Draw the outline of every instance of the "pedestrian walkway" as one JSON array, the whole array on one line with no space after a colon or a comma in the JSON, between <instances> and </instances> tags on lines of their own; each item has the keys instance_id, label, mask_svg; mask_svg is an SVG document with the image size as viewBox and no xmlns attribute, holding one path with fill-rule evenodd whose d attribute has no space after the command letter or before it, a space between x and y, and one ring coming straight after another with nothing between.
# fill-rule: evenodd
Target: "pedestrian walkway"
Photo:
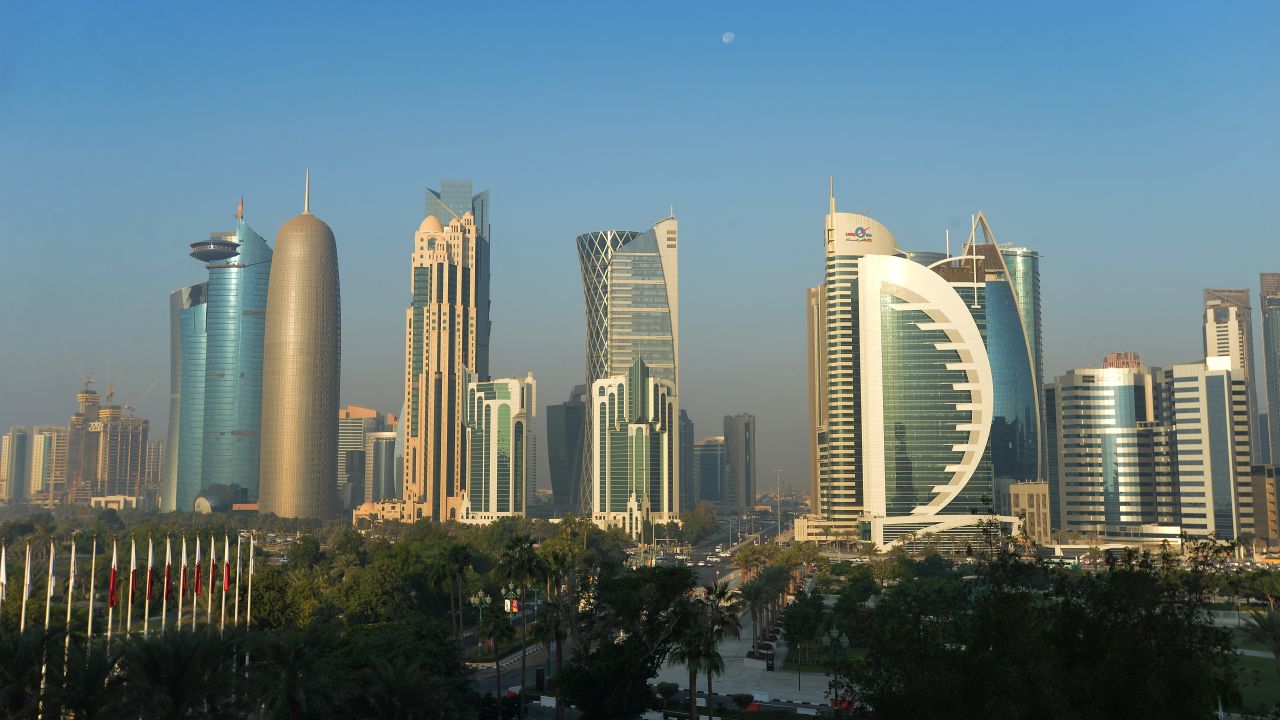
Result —
<instances>
[{"instance_id":1,"label":"pedestrian walkway","mask_svg":"<svg viewBox=\"0 0 1280 720\"><path fill-rule=\"evenodd\" d=\"M729 695L748 692L759 699L766 693L772 700L825 705L828 676L821 673L801 673L781 671L788 650L781 638L774 645L776 671L765 670L763 662L746 660L745 655L751 644L750 614L743 614L740 638L727 638L720 644L719 651L724 661L725 673L714 679L713 690L716 695ZM654 682L671 682L687 690L688 682L688 669L684 664L667 661ZM703 673L698 679L698 690L706 693L706 679Z\"/></svg>"}]
</instances>

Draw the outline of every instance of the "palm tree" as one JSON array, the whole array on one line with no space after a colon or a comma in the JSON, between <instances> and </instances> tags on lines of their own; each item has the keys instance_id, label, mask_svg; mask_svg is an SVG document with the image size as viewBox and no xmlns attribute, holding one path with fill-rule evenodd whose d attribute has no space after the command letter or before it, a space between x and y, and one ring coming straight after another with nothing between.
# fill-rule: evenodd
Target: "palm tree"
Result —
<instances>
[{"instance_id":1,"label":"palm tree","mask_svg":"<svg viewBox=\"0 0 1280 720\"><path fill-rule=\"evenodd\" d=\"M671 659L676 662L686 664L689 674L689 683L688 688L691 720L697 719L696 686L698 674L705 666L706 654L709 638L711 634L704 602L697 599L690 599L682 609L681 616L683 627L678 640L671 653ZM708 693L708 706L711 699Z\"/></svg>"},{"instance_id":2,"label":"palm tree","mask_svg":"<svg viewBox=\"0 0 1280 720\"><path fill-rule=\"evenodd\" d=\"M758 645L757 632L764 609L768 601L768 596L764 584L759 580L753 580L740 585L739 594L741 601L747 608L751 614L752 628L752 652L756 651Z\"/></svg>"},{"instance_id":3,"label":"palm tree","mask_svg":"<svg viewBox=\"0 0 1280 720\"><path fill-rule=\"evenodd\" d=\"M524 686L527 669L526 643L527 639L525 596L529 585L542 579L546 571L542 558L535 551L532 540L526 536L520 536L510 540L500 555L495 571L497 575L515 585L518 590L521 634L521 678L518 705L520 717L525 717L524 700Z\"/></svg>"},{"instance_id":4,"label":"palm tree","mask_svg":"<svg viewBox=\"0 0 1280 720\"><path fill-rule=\"evenodd\" d=\"M232 695L221 678L232 678L231 661L235 655L232 644L211 633L176 630L154 638L132 637L123 646L123 670L125 690L130 707L138 708L146 717L179 719L186 717L199 707L215 710L230 701Z\"/></svg>"},{"instance_id":5,"label":"palm tree","mask_svg":"<svg viewBox=\"0 0 1280 720\"><path fill-rule=\"evenodd\" d=\"M727 581L709 584L704 587L705 595L704 603L707 616L707 628L710 634L710 651L706 655L703 665L707 678L708 707L710 708L713 694L713 676L723 673L725 668L723 660L718 651L718 645L726 637L738 638L740 634L740 618L742 611L742 601L739 593L731 588Z\"/></svg>"},{"instance_id":6,"label":"palm tree","mask_svg":"<svg viewBox=\"0 0 1280 720\"><path fill-rule=\"evenodd\" d=\"M503 696L501 674L501 658L499 654L502 642L512 637L514 632L505 615L501 598L494 598L488 613L483 613L479 630L483 637L487 637L490 641L495 660L496 698L500 709Z\"/></svg>"},{"instance_id":7,"label":"palm tree","mask_svg":"<svg viewBox=\"0 0 1280 720\"><path fill-rule=\"evenodd\" d=\"M1277 673L1280 673L1280 613L1272 608L1264 611L1252 613L1243 629L1246 636L1271 650L1273 654L1273 660Z\"/></svg>"},{"instance_id":8,"label":"palm tree","mask_svg":"<svg viewBox=\"0 0 1280 720\"><path fill-rule=\"evenodd\" d=\"M61 683L49 683L50 707L60 708L61 713L49 713L54 716L74 718L78 720L93 720L128 716L122 703L123 689L123 678L117 671L123 652L119 643L108 646L106 642L86 642L80 638L74 638L67 656L67 671ZM139 714L135 711L131 714L136 718Z\"/></svg>"},{"instance_id":9,"label":"palm tree","mask_svg":"<svg viewBox=\"0 0 1280 720\"><path fill-rule=\"evenodd\" d=\"M35 714L40 690L40 669L46 645L46 639L42 630L36 626L20 634L14 630L5 631L0 637L0 657L4 658L0 665L0 715L7 717L22 717Z\"/></svg>"},{"instance_id":10,"label":"palm tree","mask_svg":"<svg viewBox=\"0 0 1280 720\"><path fill-rule=\"evenodd\" d=\"M470 545L464 542L453 542L445 549L445 561L451 573L453 584L453 594L456 598L457 627L460 643L463 631L463 599L465 587L466 572L471 568L473 554ZM453 606L455 597L451 597L451 606Z\"/></svg>"},{"instance_id":11,"label":"palm tree","mask_svg":"<svg viewBox=\"0 0 1280 720\"><path fill-rule=\"evenodd\" d=\"M315 715L318 709L328 705L329 689L315 671L321 660L333 648L334 640L326 635L322 626L314 624L303 631L281 631L255 636L257 642L253 651L254 663L250 666L251 682L256 688L256 700L272 714L297 720Z\"/></svg>"}]
</instances>

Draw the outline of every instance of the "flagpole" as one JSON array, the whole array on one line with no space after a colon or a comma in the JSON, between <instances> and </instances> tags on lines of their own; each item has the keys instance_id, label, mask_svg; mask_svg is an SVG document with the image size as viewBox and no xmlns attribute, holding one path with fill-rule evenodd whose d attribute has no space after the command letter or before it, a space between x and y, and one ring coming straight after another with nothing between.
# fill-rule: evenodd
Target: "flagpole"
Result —
<instances>
[{"instance_id":1,"label":"flagpole","mask_svg":"<svg viewBox=\"0 0 1280 720\"><path fill-rule=\"evenodd\" d=\"M196 541L196 563L194 575L192 611L192 631L195 632L198 613L198 604L200 585L201 572L202 568L201 561L201 553L200 538L197 534Z\"/></svg>"},{"instance_id":2,"label":"flagpole","mask_svg":"<svg viewBox=\"0 0 1280 720\"><path fill-rule=\"evenodd\" d=\"M112 562L109 579L108 607L109 605L106 640L109 649L113 627L114 609L116 602L118 562L117 564L118 552L117 540L113 538Z\"/></svg>"},{"instance_id":3,"label":"flagpole","mask_svg":"<svg viewBox=\"0 0 1280 720\"><path fill-rule=\"evenodd\" d=\"M181 567L180 589L179 587L176 626L181 631L184 599L187 583L187 541L184 535L182 542Z\"/></svg>"},{"instance_id":4,"label":"flagpole","mask_svg":"<svg viewBox=\"0 0 1280 720\"><path fill-rule=\"evenodd\" d=\"M71 632L72 606L73 606L76 565L76 543L73 535L71 544L70 557L70 565L68 579L67 593L66 626L64 642L64 671L63 676L64 683L69 662L69 655Z\"/></svg>"},{"instance_id":5,"label":"flagpole","mask_svg":"<svg viewBox=\"0 0 1280 720\"><path fill-rule=\"evenodd\" d=\"M171 590L171 565L172 563L171 540L170 536L166 536L166 560L164 580L164 585L162 593L162 605L161 634L164 634L167 628L167 606L170 598Z\"/></svg>"},{"instance_id":6,"label":"flagpole","mask_svg":"<svg viewBox=\"0 0 1280 720\"><path fill-rule=\"evenodd\" d=\"M94 612L94 592L96 581L96 534L92 541L91 568L89 594L89 606L87 623L86 644L91 646Z\"/></svg>"},{"instance_id":7,"label":"flagpole","mask_svg":"<svg viewBox=\"0 0 1280 720\"><path fill-rule=\"evenodd\" d=\"M137 569L136 554L136 539L131 536L131 547L130 572L126 618L126 635L131 634L132 610L132 604L136 589L136 573Z\"/></svg>"},{"instance_id":8,"label":"flagpole","mask_svg":"<svg viewBox=\"0 0 1280 720\"><path fill-rule=\"evenodd\" d=\"M251 534L250 555L248 573L248 588L246 614L246 630L251 626L252 594L254 570L254 545L256 535Z\"/></svg>"},{"instance_id":9,"label":"flagpole","mask_svg":"<svg viewBox=\"0 0 1280 720\"><path fill-rule=\"evenodd\" d=\"M211 537L210 544L210 553L209 576L206 605L207 609L207 613L206 626L212 625L212 602L217 564L216 543L212 535Z\"/></svg>"},{"instance_id":10,"label":"flagpole","mask_svg":"<svg viewBox=\"0 0 1280 720\"><path fill-rule=\"evenodd\" d=\"M50 543L49 562L46 584L46 604L43 629L44 633L41 650L41 676L38 697L38 709L37 716L38 720L43 720L44 695L47 685L47 637L49 628L51 603L53 592L53 574L55 558L55 546L52 540Z\"/></svg>"},{"instance_id":11,"label":"flagpole","mask_svg":"<svg viewBox=\"0 0 1280 720\"><path fill-rule=\"evenodd\" d=\"M7 593L7 546L0 546L0 609L2 609L4 600ZM3 624L0 622L0 632L3 632Z\"/></svg>"},{"instance_id":12,"label":"flagpole","mask_svg":"<svg viewBox=\"0 0 1280 720\"><path fill-rule=\"evenodd\" d=\"M144 618L143 631L144 637L148 637L149 633L149 611L150 597L152 592L153 578L153 540L149 536L148 543L147 573L144 588Z\"/></svg>"},{"instance_id":13,"label":"flagpole","mask_svg":"<svg viewBox=\"0 0 1280 720\"><path fill-rule=\"evenodd\" d=\"M224 533L224 547L222 581L221 605L220 616L220 637L223 633L225 628L226 610L226 596L230 579L229 556L229 537Z\"/></svg>"},{"instance_id":14,"label":"flagpole","mask_svg":"<svg viewBox=\"0 0 1280 720\"><path fill-rule=\"evenodd\" d=\"M234 607L234 616L233 625L239 625L239 618L240 596L239 590L240 586L241 554L241 549L242 537L238 531L237 544L235 580Z\"/></svg>"},{"instance_id":15,"label":"flagpole","mask_svg":"<svg viewBox=\"0 0 1280 720\"><path fill-rule=\"evenodd\" d=\"M25 633L25 625L27 605L29 597L30 571L31 555L29 542L26 547L26 560L24 570L24 583L22 595L22 605L20 611L20 634Z\"/></svg>"}]
</instances>

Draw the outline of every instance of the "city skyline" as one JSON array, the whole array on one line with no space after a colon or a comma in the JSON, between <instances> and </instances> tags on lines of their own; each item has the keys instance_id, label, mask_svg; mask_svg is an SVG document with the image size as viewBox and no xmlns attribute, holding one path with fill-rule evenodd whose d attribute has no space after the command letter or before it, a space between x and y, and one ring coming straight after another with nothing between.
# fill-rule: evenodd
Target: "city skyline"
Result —
<instances>
[{"instance_id":1,"label":"city skyline","mask_svg":"<svg viewBox=\"0 0 1280 720\"><path fill-rule=\"evenodd\" d=\"M309 165L326 184L326 219L360 250L341 257L346 297L342 401L398 412L403 325L387 308L403 308L403 228L420 221L422 191L434 177L470 177L502 198L494 222L507 241L494 256L494 376L537 374L544 399L562 398L586 376L573 237L597 226L643 227L674 204L683 226L681 404L697 424L745 409L761 421L760 467L797 487L805 476L803 310L794 293L818 273L812 222L832 173L850 205L890 219L904 247L941 250L946 228L957 243L969 213L983 210L995 220L1002 240L1036 249L1043 257L1045 377L1093 364L1108 351L1134 350L1161 367L1200 356L1203 288L1258 288L1251 259L1269 245L1267 175L1280 150L1264 129L1276 125L1277 102L1261 88L1277 51L1259 35L1276 9L1243 4L1213 18L1180 6L1160 8L1158 26L1133 38L1116 28L1133 10L1081 8L1082 22L1057 27L1050 9L1024 9L1025 34L1008 40L1009 20L977 25L972 43L957 47L954 30L966 13L948 8L912 21L891 8L803 9L789 17L727 17L711 8L692 9L674 29L657 12L634 9L577 19L524 17L496 24L473 73L493 75L493 94L512 89L498 69L534 37L585 41L567 63L610 57L602 69L571 70L562 90L538 84L515 95L525 103L502 121L447 113L410 127L391 118L413 116L416 61L380 36L421 17L388 17L351 37L351 49L370 51L347 73L313 51L295 54L319 76L372 72L380 81L360 90L361 111L338 107L332 121L285 122L275 106L302 103L315 79L277 93L296 67L252 73L223 53L186 55L184 86L194 105L214 106L230 81L264 114L249 121L175 117L140 94L170 87L176 72L143 62L154 52L179 54L168 36L145 48L127 39L184 16L60 18L56 9L17 8L14 61L7 61L3 152L27 172L0 175L0 205L13 220L7 236L17 248L0 285L5 337L23 337L0 351L0 428L66 422L81 381L62 355L64 345L103 381L107 363L129 368L119 392L129 398L167 371L167 319L160 298L194 277L189 261L172 250L226 224L241 193L254 209L255 223L269 238L296 206L296 175ZM679 111L654 123L554 110L568 94L589 90L609 102L623 95L599 81L611 71L643 90L666 91ZM604 53L606 38L581 33L594 22L628 35L662 30L674 53L647 62ZM74 78L88 100L106 97L136 109L117 118L78 119L48 89ZM855 18L878 27L877 55L837 52L839 31ZM860 91L820 109L811 104L820 75L848 78ZM1207 43L1233 38L1225 54L1187 56L1167 40L1193 33ZM1212 216L1212 252L1185 263L1206 233L1171 207L1195 207ZM157 437L167 421L162 391L137 408ZM779 108L754 109L755 84L783 79ZM268 14L239 22L249 38L269 39L282 18ZM1002 54L976 47L1013 42L1036 73L1006 67ZM516 80L565 65L553 54L533 54ZM96 192L69 205L56 182L79 177ZM83 309L101 305L104 294L123 321L106 322ZM330 34L336 20L322 7L307 23ZM778 50L803 34L817 39L789 57ZM1114 72L1137 92L1115 93L1104 79ZM964 113L964 103L994 103L996 112ZM360 134L380 122L388 125L381 141ZM879 95L891 101L868 113L860 106ZM771 328L778 342L759 343L760 327ZM1087 63L1061 47L1089 47ZM809 129L795 137L778 129L797 123ZM630 148L611 155L596 152L622 141ZM452 136L455 148L418 137ZM726 28L737 33L732 46L719 42ZM357 137L355 153L334 140ZM125 162L140 152L141 174ZM569 153L573 167L550 162Z\"/></svg>"}]
</instances>

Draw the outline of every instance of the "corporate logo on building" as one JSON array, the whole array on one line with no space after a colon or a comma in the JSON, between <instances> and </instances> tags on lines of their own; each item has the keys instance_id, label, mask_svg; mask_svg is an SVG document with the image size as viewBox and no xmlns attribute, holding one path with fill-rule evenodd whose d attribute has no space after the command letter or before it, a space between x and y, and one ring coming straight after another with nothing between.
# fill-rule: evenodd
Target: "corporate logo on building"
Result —
<instances>
[{"instance_id":1,"label":"corporate logo on building","mask_svg":"<svg viewBox=\"0 0 1280 720\"><path fill-rule=\"evenodd\" d=\"M862 227L858 227L852 232L846 233L846 237L856 238L860 242L872 242L873 240L872 232L868 228Z\"/></svg>"}]
</instances>

